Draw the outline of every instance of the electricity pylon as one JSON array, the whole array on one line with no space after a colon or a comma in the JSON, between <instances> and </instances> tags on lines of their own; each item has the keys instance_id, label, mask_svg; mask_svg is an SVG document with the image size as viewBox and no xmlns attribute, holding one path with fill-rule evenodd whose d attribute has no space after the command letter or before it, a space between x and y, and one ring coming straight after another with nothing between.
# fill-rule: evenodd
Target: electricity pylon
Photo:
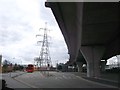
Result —
<instances>
[{"instance_id":1,"label":"electricity pylon","mask_svg":"<svg viewBox=\"0 0 120 90\"><path fill-rule=\"evenodd\" d=\"M40 52L39 59L37 61L38 65L39 63L40 68L44 67L48 67L52 66L52 64L50 54L49 47L48 36L47 31L48 33L47 24L46 22L45 24L45 28L40 28L40 30L44 30L43 40L42 41L38 41L38 42L42 42L42 44ZM39 34L37 35L35 36L42 36Z\"/></svg>"}]
</instances>

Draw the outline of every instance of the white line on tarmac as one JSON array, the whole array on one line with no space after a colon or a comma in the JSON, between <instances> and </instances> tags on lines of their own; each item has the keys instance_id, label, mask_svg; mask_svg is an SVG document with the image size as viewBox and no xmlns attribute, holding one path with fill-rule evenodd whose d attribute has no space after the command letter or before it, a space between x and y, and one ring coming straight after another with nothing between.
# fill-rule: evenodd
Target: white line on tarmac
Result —
<instances>
[{"instance_id":1,"label":"white line on tarmac","mask_svg":"<svg viewBox=\"0 0 120 90\"><path fill-rule=\"evenodd\" d=\"M35 86L34 86L23 81L19 80L15 78L14 77L15 80L26 85L27 86L31 88L39 88Z\"/></svg>"},{"instance_id":2,"label":"white line on tarmac","mask_svg":"<svg viewBox=\"0 0 120 90\"><path fill-rule=\"evenodd\" d=\"M80 79L81 79L90 83L96 84L108 87L109 88L118 88L116 86L112 86L110 85L104 84L97 82L96 82L89 80L83 78L79 76L75 76Z\"/></svg>"}]
</instances>

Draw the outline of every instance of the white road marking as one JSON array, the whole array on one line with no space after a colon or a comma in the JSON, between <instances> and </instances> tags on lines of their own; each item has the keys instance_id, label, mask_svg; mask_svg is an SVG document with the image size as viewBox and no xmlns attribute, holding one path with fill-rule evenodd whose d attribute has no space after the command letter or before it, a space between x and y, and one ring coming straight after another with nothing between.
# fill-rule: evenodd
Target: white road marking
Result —
<instances>
[{"instance_id":1,"label":"white road marking","mask_svg":"<svg viewBox=\"0 0 120 90\"><path fill-rule=\"evenodd\" d=\"M112 86L110 85L104 84L97 82L96 82L89 80L83 78L79 76L75 76L78 78L82 80L86 81L90 83L97 84L103 86L105 86L111 88L118 88L116 86Z\"/></svg>"},{"instance_id":2,"label":"white road marking","mask_svg":"<svg viewBox=\"0 0 120 90\"><path fill-rule=\"evenodd\" d=\"M14 77L15 80L26 85L27 86L33 88L39 88L35 86L34 86L23 81L19 79L19 80L15 78Z\"/></svg>"},{"instance_id":3,"label":"white road marking","mask_svg":"<svg viewBox=\"0 0 120 90\"><path fill-rule=\"evenodd\" d=\"M68 76L67 78L64 74L63 77L64 79L68 79Z\"/></svg>"}]
</instances>

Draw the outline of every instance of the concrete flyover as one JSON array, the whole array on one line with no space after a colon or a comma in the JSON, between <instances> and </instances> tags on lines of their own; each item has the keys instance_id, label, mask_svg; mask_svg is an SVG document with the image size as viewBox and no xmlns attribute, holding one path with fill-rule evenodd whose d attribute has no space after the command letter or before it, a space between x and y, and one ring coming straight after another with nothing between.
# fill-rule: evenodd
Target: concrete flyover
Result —
<instances>
[{"instance_id":1,"label":"concrete flyover","mask_svg":"<svg viewBox=\"0 0 120 90\"><path fill-rule=\"evenodd\" d=\"M79 67L81 67L83 61L85 60L87 64L87 76L90 77L99 77L100 75L100 60L104 59L105 60L115 55L119 55L120 53L120 32L119 28L120 24L119 11L119 3L115 2L46 2L45 5L51 9L56 19L61 30L67 45L70 57L68 65L69 64L73 64L71 63L77 62ZM79 57L79 61L78 59Z\"/></svg>"}]
</instances>

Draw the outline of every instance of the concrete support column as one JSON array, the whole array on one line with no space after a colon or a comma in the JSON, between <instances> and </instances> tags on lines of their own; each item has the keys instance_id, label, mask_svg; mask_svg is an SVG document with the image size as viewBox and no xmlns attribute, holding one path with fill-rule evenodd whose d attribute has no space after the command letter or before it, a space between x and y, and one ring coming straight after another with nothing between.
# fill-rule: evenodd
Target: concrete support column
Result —
<instances>
[{"instance_id":1,"label":"concrete support column","mask_svg":"<svg viewBox=\"0 0 120 90\"><path fill-rule=\"evenodd\" d=\"M82 46L81 49L81 51L87 63L87 77L99 77L100 75L100 60L102 56L104 51L104 47L100 46Z\"/></svg>"},{"instance_id":2,"label":"concrete support column","mask_svg":"<svg viewBox=\"0 0 120 90\"><path fill-rule=\"evenodd\" d=\"M104 72L105 70L105 68L107 61L101 61L101 71Z\"/></svg>"},{"instance_id":3,"label":"concrete support column","mask_svg":"<svg viewBox=\"0 0 120 90\"><path fill-rule=\"evenodd\" d=\"M76 62L78 67L78 72L82 72L82 70L83 62Z\"/></svg>"}]
</instances>

